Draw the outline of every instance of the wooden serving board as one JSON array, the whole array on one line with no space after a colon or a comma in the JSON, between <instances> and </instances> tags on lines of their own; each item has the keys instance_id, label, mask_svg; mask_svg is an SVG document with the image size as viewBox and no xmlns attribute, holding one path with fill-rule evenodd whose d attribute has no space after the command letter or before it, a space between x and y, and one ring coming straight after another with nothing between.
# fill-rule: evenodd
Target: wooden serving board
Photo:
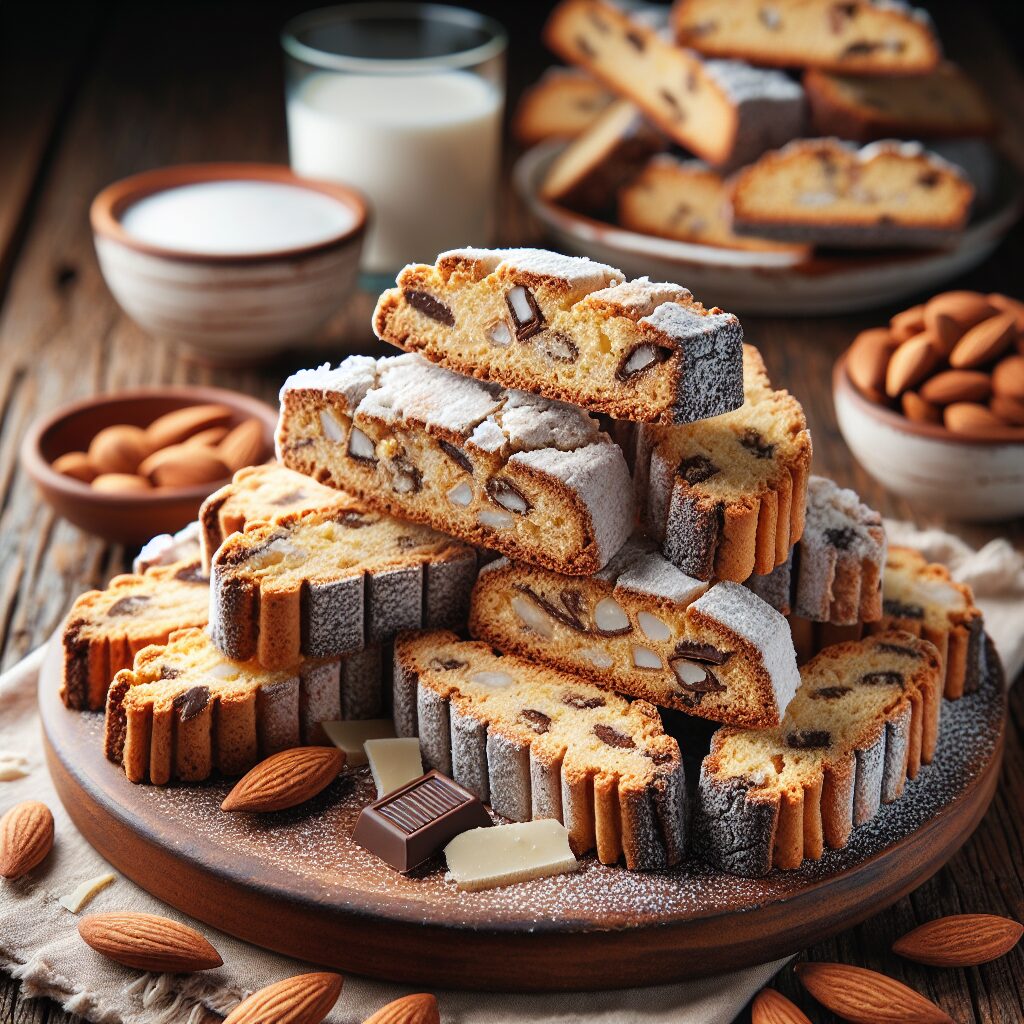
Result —
<instances>
[{"instance_id":1,"label":"wooden serving board","mask_svg":"<svg viewBox=\"0 0 1024 1024\"><path fill-rule=\"evenodd\" d=\"M908 785L904 796L855 832L848 846L794 872L775 871L759 880L724 875L694 861L678 871L640 874L586 860L578 873L479 893L460 893L444 881L440 862L406 878L350 842L358 810L375 796L367 768L348 770L331 787L303 807L264 816L225 814L218 808L231 783L160 787L133 784L101 754L102 715L67 711L59 701L60 648L53 642L40 676L39 699L50 771L67 812L88 840L112 865L156 897L212 926L272 950L349 972L423 986L509 990L603 989L662 983L726 971L795 952L860 922L898 900L937 871L965 841L987 810L996 786L1002 752L1006 694L1000 670L995 666L977 693L945 705L937 758Z\"/></svg>"}]
</instances>

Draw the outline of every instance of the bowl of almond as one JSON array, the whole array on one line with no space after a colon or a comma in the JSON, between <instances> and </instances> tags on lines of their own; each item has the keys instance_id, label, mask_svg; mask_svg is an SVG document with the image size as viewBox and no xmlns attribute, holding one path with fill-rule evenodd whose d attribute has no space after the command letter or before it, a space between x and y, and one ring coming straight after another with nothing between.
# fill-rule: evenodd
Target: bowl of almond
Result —
<instances>
[{"instance_id":1,"label":"bowl of almond","mask_svg":"<svg viewBox=\"0 0 1024 1024\"><path fill-rule=\"evenodd\" d=\"M256 399L228 390L205 387L164 387L98 395L63 407L34 424L22 442L21 459L26 471L55 511L83 530L113 542L135 546L160 533L174 532L195 517L202 500L243 466L261 463L272 456L277 410Z\"/></svg>"},{"instance_id":2,"label":"bowl of almond","mask_svg":"<svg viewBox=\"0 0 1024 1024\"><path fill-rule=\"evenodd\" d=\"M833 390L838 423L845 440L862 466L891 491L964 520L989 521L1010 518L1024 513L1024 302L1001 294L949 290L893 316L887 326L863 330L834 366Z\"/></svg>"}]
</instances>

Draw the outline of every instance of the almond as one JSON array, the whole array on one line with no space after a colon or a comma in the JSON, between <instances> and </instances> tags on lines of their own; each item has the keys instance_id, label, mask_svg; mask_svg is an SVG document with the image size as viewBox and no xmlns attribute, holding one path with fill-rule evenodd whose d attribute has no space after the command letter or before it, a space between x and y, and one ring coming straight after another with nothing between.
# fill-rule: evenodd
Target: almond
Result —
<instances>
[{"instance_id":1,"label":"almond","mask_svg":"<svg viewBox=\"0 0 1024 1024\"><path fill-rule=\"evenodd\" d=\"M941 408L926 401L915 391L906 391L901 397L901 406L903 413L908 419L917 422L942 423L942 412Z\"/></svg>"},{"instance_id":2,"label":"almond","mask_svg":"<svg viewBox=\"0 0 1024 1024\"><path fill-rule=\"evenodd\" d=\"M323 972L298 975L267 986L246 998L224 1019L223 1024L319 1024L333 1007L342 989L343 977L335 973Z\"/></svg>"},{"instance_id":3,"label":"almond","mask_svg":"<svg viewBox=\"0 0 1024 1024\"><path fill-rule=\"evenodd\" d=\"M994 395L989 403L989 407L993 413L1009 425L1016 426L1024 426L1024 400L1011 398L1007 396Z\"/></svg>"},{"instance_id":4,"label":"almond","mask_svg":"<svg viewBox=\"0 0 1024 1024\"><path fill-rule=\"evenodd\" d=\"M910 308L892 317L890 321L890 331L895 340L899 342L907 340L925 329L924 312L925 306L921 304Z\"/></svg>"},{"instance_id":5,"label":"almond","mask_svg":"<svg viewBox=\"0 0 1024 1024\"><path fill-rule=\"evenodd\" d=\"M95 435L89 445L88 458L99 474L116 473L133 474L152 449L148 442L146 434L141 428L125 424L121 424L104 428Z\"/></svg>"},{"instance_id":6,"label":"almond","mask_svg":"<svg viewBox=\"0 0 1024 1024\"><path fill-rule=\"evenodd\" d=\"M924 332L904 342L893 352L886 371L885 390L890 397L897 397L905 390L917 384L934 369L941 357L930 333Z\"/></svg>"},{"instance_id":7,"label":"almond","mask_svg":"<svg viewBox=\"0 0 1024 1024\"><path fill-rule=\"evenodd\" d=\"M89 915L78 922L79 935L92 949L123 965L144 971L182 973L214 968L222 965L222 958L204 936L194 929L176 921L156 915L132 912L112 912Z\"/></svg>"},{"instance_id":8,"label":"almond","mask_svg":"<svg viewBox=\"0 0 1024 1024\"><path fill-rule=\"evenodd\" d=\"M751 1024L811 1024L810 1020L798 1007L776 990L765 988L756 995L751 1006Z\"/></svg>"},{"instance_id":9,"label":"almond","mask_svg":"<svg viewBox=\"0 0 1024 1024\"><path fill-rule=\"evenodd\" d=\"M963 328L952 318L942 313L936 313L930 320L930 325L929 329L935 338L938 347L943 355L948 355L964 333Z\"/></svg>"},{"instance_id":10,"label":"almond","mask_svg":"<svg viewBox=\"0 0 1024 1024\"><path fill-rule=\"evenodd\" d=\"M179 444L160 449L145 459L139 467L139 472L157 486L166 487L182 487L215 482L224 479L230 475L223 461L213 451L197 446Z\"/></svg>"},{"instance_id":11,"label":"almond","mask_svg":"<svg viewBox=\"0 0 1024 1024\"><path fill-rule=\"evenodd\" d=\"M386 1005L366 1020L363 1024L440 1024L439 1010L434 996L426 993L417 993L400 998Z\"/></svg>"},{"instance_id":12,"label":"almond","mask_svg":"<svg viewBox=\"0 0 1024 1024\"><path fill-rule=\"evenodd\" d=\"M924 318L926 329L935 330L935 318L940 315L949 317L963 332L997 312L984 295L972 291L958 290L937 294L925 304Z\"/></svg>"},{"instance_id":13,"label":"almond","mask_svg":"<svg viewBox=\"0 0 1024 1024\"><path fill-rule=\"evenodd\" d=\"M334 747L309 746L289 749L270 756L258 764L245 775L228 794L220 807L225 811L269 812L289 808L305 802L320 792L338 776L347 758L344 752Z\"/></svg>"},{"instance_id":14,"label":"almond","mask_svg":"<svg viewBox=\"0 0 1024 1024\"><path fill-rule=\"evenodd\" d=\"M226 437L230 429L226 426L215 426L198 432L187 439L182 444L190 446L202 446L215 447Z\"/></svg>"},{"instance_id":15,"label":"almond","mask_svg":"<svg viewBox=\"0 0 1024 1024\"><path fill-rule=\"evenodd\" d=\"M995 367L992 374L993 390L998 395L1013 398L1019 400L1024 400L1024 354L1015 354L1003 358Z\"/></svg>"},{"instance_id":16,"label":"almond","mask_svg":"<svg viewBox=\"0 0 1024 1024\"><path fill-rule=\"evenodd\" d=\"M991 379L987 373L977 371L955 369L938 373L922 383L919 389L920 395L925 401L939 405L945 405L955 402L985 402L990 397L992 388Z\"/></svg>"},{"instance_id":17,"label":"almond","mask_svg":"<svg viewBox=\"0 0 1024 1024\"><path fill-rule=\"evenodd\" d=\"M87 483L91 482L98 474L96 467L92 464L86 452L68 452L54 460L51 466L55 471L62 474Z\"/></svg>"},{"instance_id":18,"label":"almond","mask_svg":"<svg viewBox=\"0 0 1024 1024\"><path fill-rule=\"evenodd\" d=\"M858 1024L953 1024L952 1018L940 1008L920 994L892 978L870 970L836 963L802 963L795 966L794 970L802 984L813 997L844 1020Z\"/></svg>"},{"instance_id":19,"label":"almond","mask_svg":"<svg viewBox=\"0 0 1024 1024\"><path fill-rule=\"evenodd\" d=\"M96 491L117 495L152 491L151 483L143 477L134 474L114 473L107 473L95 477L91 482L91 487Z\"/></svg>"},{"instance_id":20,"label":"almond","mask_svg":"<svg viewBox=\"0 0 1024 1024\"><path fill-rule=\"evenodd\" d=\"M181 443L198 432L214 426L226 425L231 418L231 410L222 404L204 404L184 407L160 416L149 425L147 432L151 451Z\"/></svg>"},{"instance_id":21,"label":"almond","mask_svg":"<svg viewBox=\"0 0 1024 1024\"><path fill-rule=\"evenodd\" d=\"M972 327L963 335L949 354L950 365L958 369L976 367L984 364L1000 356L1009 346L1014 336L1014 315L1009 313L1002 313L985 320Z\"/></svg>"},{"instance_id":22,"label":"almond","mask_svg":"<svg viewBox=\"0 0 1024 1024\"><path fill-rule=\"evenodd\" d=\"M943 421L947 429L958 434L980 438L990 437L995 433L1001 434L1007 430L1006 424L985 405L966 402L956 402L945 407Z\"/></svg>"},{"instance_id":23,"label":"almond","mask_svg":"<svg viewBox=\"0 0 1024 1024\"><path fill-rule=\"evenodd\" d=\"M894 953L919 963L941 967L961 967L976 966L1003 956L1015 946L1024 932L1024 927L1019 922L999 916L983 914L949 915L926 923L914 929L896 941L892 948Z\"/></svg>"},{"instance_id":24,"label":"almond","mask_svg":"<svg viewBox=\"0 0 1024 1024\"><path fill-rule=\"evenodd\" d=\"M851 344L847 358L847 371L852 381L859 390L868 395L884 390L886 370L891 355L899 346L899 342L886 328L874 328L860 332Z\"/></svg>"},{"instance_id":25,"label":"almond","mask_svg":"<svg viewBox=\"0 0 1024 1024\"><path fill-rule=\"evenodd\" d=\"M0 877L15 880L38 866L51 850L54 838L54 822L52 814L46 805L38 801L24 801L13 806L0 819Z\"/></svg>"},{"instance_id":26,"label":"almond","mask_svg":"<svg viewBox=\"0 0 1024 1024\"><path fill-rule=\"evenodd\" d=\"M1018 332L1024 333L1024 302L999 293L993 293L986 296L989 303L996 309L1001 312L1013 313L1015 317L1015 327Z\"/></svg>"},{"instance_id":27,"label":"almond","mask_svg":"<svg viewBox=\"0 0 1024 1024\"><path fill-rule=\"evenodd\" d=\"M264 428L262 422L251 417L232 429L220 443L217 449L217 454L232 473L244 467L251 466L261 460L267 448L264 438Z\"/></svg>"}]
</instances>

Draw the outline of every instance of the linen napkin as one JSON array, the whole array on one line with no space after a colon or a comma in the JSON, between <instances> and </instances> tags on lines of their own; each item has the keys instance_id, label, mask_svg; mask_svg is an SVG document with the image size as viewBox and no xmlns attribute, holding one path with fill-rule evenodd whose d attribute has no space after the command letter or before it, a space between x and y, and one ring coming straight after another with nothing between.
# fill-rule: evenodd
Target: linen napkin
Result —
<instances>
[{"instance_id":1,"label":"linen napkin","mask_svg":"<svg viewBox=\"0 0 1024 1024\"><path fill-rule=\"evenodd\" d=\"M55 814L56 840L53 852L39 868L16 882L0 882L0 967L22 980L26 994L51 997L72 1013L99 1024L214 1024L248 992L312 967L250 945L192 921L213 943L225 960L221 969L188 976L144 974L124 968L91 951L77 935L77 917L57 901L84 881L111 870L71 824L50 782L38 740L40 726L36 709L36 675L42 659L42 647L0 678L0 812L22 799L42 799ZM480 1024L503 1021L537 1024L730 1024L749 999L786 963L779 960L726 975L675 985L609 992L531 995L435 991L445 1024ZM958 539L935 529L921 532L904 523L886 523L891 542L919 548L933 561L947 561L955 578L971 585L1011 681L1024 663L1024 558L1005 541L994 541L976 553ZM344 991L328 1019L333 1024L358 1024L383 1005L411 990L346 974ZM161 914L184 922L189 920L120 876L82 911L129 910Z\"/></svg>"}]
</instances>

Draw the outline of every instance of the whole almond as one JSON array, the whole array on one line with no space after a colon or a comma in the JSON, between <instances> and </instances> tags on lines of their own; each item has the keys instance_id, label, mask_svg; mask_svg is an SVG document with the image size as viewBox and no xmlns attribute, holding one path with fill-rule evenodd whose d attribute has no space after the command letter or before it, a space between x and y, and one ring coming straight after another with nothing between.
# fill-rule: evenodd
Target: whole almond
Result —
<instances>
[{"instance_id":1,"label":"whole almond","mask_svg":"<svg viewBox=\"0 0 1024 1024\"><path fill-rule=\"evenodd\" d=\"M980 366L1000 356L1010 345L1014 336L1014 315L1009 313L1001 313L982 321L965 332L949 354L950 365L959 369Z\"/></svg>"},{"instance_id":2,"label":"whole almond","mask_svg":"<svg viewBox=\"0 0 1024 1024\"><path fill-rule=\"evenodd\" d=\"M925 327L930 330L935 329L935 318L940 315L948 317L964 331L997 312L985 296L973 291L958 290L941 293L935 296L926 303L924 315Z\"/></svg>"},{"instance_id":3,"label":"whole almond","mask_svg":"<svg viewBox=\"0 0 1024 1024\"><path fill-rule=\"evenodd\" d=\"M902 342L925 330L924 312L925 306L921 304L910 308L895 315L890 319L890 332L897 342Z\"/></svg>"},{"instance_id":4,"label":"whole almond","mask_svg":"<svg viewBox=\"0 0 1024 1024\"><path fill-rule=\"evenodd\" d=\"M890 397L897 397L905 390L917 384L933 370L941 358L930 333L924 332L902 343L893 353L889 361L886 373L885 390Z\"/></svg>"},{"instance_id":5,"label":"whole almond","mask_svg":"<svg viewBox=\"0 0 1024 1024\"><path fill-rule=\"evenodd\" d=\"M124 424L120 424L104 428L95 435L89 445L88 458L99 474L116 473L133 474L151 450L146 434L140 427Z\"/></svg>"},{"instance_id":6,"label":"whole almond","mask_svg":"<svg viewBox=\"0 0 1024 1024\"><path fill-rule=\"evenodd\" d=\"M89 915L80 919L78 929L80 936L92 949L123 965L144 971L182 973L211 969L222 965L222 958L204 936L194 929L176 921L156 915L132 912L112 912Z\"/></svg>"},{"instance_id":7,"label":"whole almond","mask_svg":"<svg viewBox=\"0 0 1024 1024\"><path fill-rule=\"evenodd\" d=\"M854 1024L953 1024L952 1018L940 1008L914 990L891 978L871 970L835 963L802 963L795 966L794 970L802 984L815 999L843 1019Z\"/></svg>"},{"instance_id":8,"label":"whole almond","mask_svg":"<svg viewBox=\"0 0 1024 1024\"><path fill-rule=\"evenodd\" d=\"M289 808L305 802L320 792L337 777L344 765L346 757L344 752L334 747L310 746L289 749L270 756L258 764L241 779L227 795L220 808L225 811L269 812Z\"/></svg>"},{"instance_id":9,"label":"whole almond","mask_svg":"<svg viewBox=\"0 0 1024 1024\"><path fill-rule=\"evenodd\" d=\"M91 487L97 491L116 495L147 492L152 490L151 484L143 477L134 474L114 473L97 475L91 482Z\"/></svg>"},{"instance_id":10,"label":"whole almond","mask_svg":"<svg viewBox=\"0 0 1024 1024\"><path fill-rule=\"evenodd\" d=\"M254 465L266 453L263 423L254 417L244 421L230 431L217 447L217 454L232 473L244 467Z\"/></svg>"},{"instance_id":11,"label":"whole almond","mask_svg":"<svg viewBox=\"0 0 1024 1024\"><path fill-rule=\"evenodd\" d=\"M977 403L959 402L946 406L943 415L943 422L947 429L955 433L980 439L1007 432L1007 425L986 406Z\"/></svg>"},{"instance_id":12,"label":"whole almond","mask_svg":"<svg viewBox=\"0 0 1024 1024\"><path fill-rule=\"evenodd\" d=\"M231 417L231 410L222 404L204 404L184 407L165 414L152 422L147 429L148 436L152 450L180 443L202 430L215 426L226 425Z\"/></svg>"},{"instance_id":13,"label":"whole almond","mask_svg":"<svg viewBox=\"0 0 1024 1024\"><path fill-rule=\"evenodd\" d=\"M930 318L928 329L936 340L937 346L943 355L948 355L964 333L964 329L955 320L943 313L937 313Z\"/></svg>"},{"instance_id":14,"label":"whole almond","mask_svg":"<svg viewBox=\"0 0 1024 1024\"><path fill-rule=\"evenodd\" d=\"M181 444L192 446L200 446L215 447L226 437L230 429L226 426L215 426L201 431L191 436Z\"/></svg>"},{"instance_id":15,"label":"whole almond","mask_svg":"<svg viewBox=\"0 0 1024 1024\"><path fill-rule=\"evenodd\" d=\"M86 483L90 482L98 475L98 471L85 452L67 452L54 460L51 466L55 471Z\"/></svg>"},{"instance_id":16,"label":"whole almond","mask_svg":"<svg viewBox=\"0 0 1024 1024\"><path fill-rule=\"evenodd\" d=\"M222 1024L319 1024L333 1007L342 989L343 977L335 973L322 972L304 974L288 978L259 990L241 1002L224 1020Z\"/></svg>"},{"instance_id":17,"label":"whole almond","mask_svg":"<svg viewBox=\"0 0 1024 1024\"><path fill-rule=\"evenodd\" d=\"M909 419L916 422L942 423L942 411L940 407L924 400L916 391L906 391L901 397L901 407L904 415Z\"/></svg>"},{"instance_id":18,"label":"whole almond","mask_svg":"<svg viewBox=\"0 0 1024 1024\"><path fill-rule=\"evenodd\" d=\"M38 866L51 850L54 838L54 822L52 814L46 805L38 801L24 801L13 806L0 819L0 877L15 880Z\"/></svg>"},{"instance_id":19,"label":"whole almond","mask_svg":"<svg viewBox=\"0 0 1024 1024\"><path fill-rule=\"evenodd\" d=\"M1007 396L994 395L989 403L990 410L997 416L1009 425L1014 426L1024 426L1024 400L1011 398Z\"/></svg>"},{"instance_id":20,"label":"whole almond","mask_svg":"<svg viewBox=\"0 0 1024 1024\"><path fill-rule=\"evenodd\" d=\"M1015 325L1018 332L1024 333L1024 302L999 293L992 293L985 297L993 307L1001 312L1013 313L1015 317Z\"/></svg>"},{"instance_id":21,"label":"whole almond","mask_svg":"<svg viewBox=\"0 0 1024 1024\"><path fill-rule=\"evenodd\" d=\"M795 1004L774 989L764 988L756 995L751 1006L751 1024L811 1024L809 1019Z\"/></svg>"},{"instance_id":22,"label":"whole almond","mask_svg":"<svg viewBox=\"0 0 1024 1024\"><path fill-rule=\"evenodd\" d=\"M416 993L397 999L383 1007L367 1019L363 1024L440 1024L439 1009L435 998L432 994Z\"/></svg>"},{"instance_id":23,"label":"whole almond","mask_svg":"<svg viewBox=\"0 0 1024 1024\"><path fill-rule=\"evenodd\" d=\"M895 339L890 331L884 328L872 328L859 333L851 345L847 357L847 371L855 386L865 394L877 393L884 390L886 370L891 355L899 346L899 342Z\"/></svg>"},{"instance_id":24,"label":"whole almond","mask_svg":"<svg viewBox=\"0 0 1024 1024\"><path fill-rule=\"evenodd\" d=\"M999 916L983 914L949 915L926 923L914 929L896 941L892 948L894 953L919 963L941 967L960 967L975 966L999 958L1011 950L1021 938L1024 928L1019 922Z\"/></svg>"},{"instance_id":25,"label":"whole almond","mask_svg":"<svg viewBox=\"0 0 1024 1024\"><path fill-rule=\"evenodd\" d=\"M993 389L995 394L1020 400L1024 400L1024 355L1014 354L1003 358L993 369L992 377Z\"/></svg>"},{"instance_id":26,"label":"whole almond","mask_svg":"<svg viewBox=\"0 0 1024 1024\"><path fill-rule=\"evenodd\" d=\"M984 372L968 370L955 369L938 373L924 381L919 388L920 395L925 401L939 405L945 405L955 402L986 402L990 396L992 388L990 376Z\"/></svg>"},{"instance_id":27,"label":"whole almond","mask_svg":"<svg viewBox=\"0 0 1024 1024\"><path fill-rule=\"evenodd\" d=\"M139 472L158 487L182 487L215 482L224 479L230 475L223 461L215 452L202 447L179 444L160 449L145 459L139 467Z\"/></svg>"}]
</instances>

